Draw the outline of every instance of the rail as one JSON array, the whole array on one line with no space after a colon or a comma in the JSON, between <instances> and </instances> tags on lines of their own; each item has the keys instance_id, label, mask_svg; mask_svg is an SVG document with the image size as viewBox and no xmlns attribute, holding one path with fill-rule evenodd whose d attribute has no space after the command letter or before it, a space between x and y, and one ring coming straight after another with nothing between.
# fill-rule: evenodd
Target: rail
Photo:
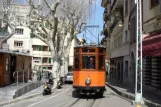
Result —
<instances>
[{"instance_id":1,"label":"rail","mask_svg":"<svg viewBox=\"0 0 161 107\"><path fill-rule=\"evenodd\" d=\"M16 71L13 73L13 77L16 79L16 83L18 87L20 81L23 81L23 85L25 81L25 78L27 82L30 78L30 70L32 69L27 69L29 70L24 70ZM28 78L26 78L26 74L28 74Z\"/></svg>"}]
</instances>

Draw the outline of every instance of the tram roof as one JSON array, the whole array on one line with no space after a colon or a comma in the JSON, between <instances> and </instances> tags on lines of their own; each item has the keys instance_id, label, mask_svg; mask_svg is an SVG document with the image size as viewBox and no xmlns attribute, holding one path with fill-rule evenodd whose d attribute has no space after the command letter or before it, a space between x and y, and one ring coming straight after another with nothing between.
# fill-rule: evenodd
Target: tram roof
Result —
<instances>
[{"instance_id":1,"label":"tram roof","mask_svg":"<svg viewBox=\"0 0 161 107\"><path fill-rule=\"evenodd\" d=\"M75 48L80 47L78 48L87 47L94 47L101 48L105 48L105 46L101 45L80 45L73 47Z\"/></svg>"}]
</instances>

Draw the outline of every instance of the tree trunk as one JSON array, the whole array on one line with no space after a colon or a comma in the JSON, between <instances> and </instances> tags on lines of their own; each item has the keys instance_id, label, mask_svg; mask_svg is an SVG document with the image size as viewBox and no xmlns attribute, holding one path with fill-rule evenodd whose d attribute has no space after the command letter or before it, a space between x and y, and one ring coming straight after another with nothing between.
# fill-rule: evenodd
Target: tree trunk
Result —
<instances>
[{"instance_id":1,"label":"tree trunk","mask_svg":"<svg viewBox=\"0 0 161 107\"><path fill-rule=\"evenodd\" d=\"M53 56L53 64L52 69L54 80L54 89L57 85L58 77L58 72L60 64L58 59L57 56Z\"/></svg>"}]
</instances>

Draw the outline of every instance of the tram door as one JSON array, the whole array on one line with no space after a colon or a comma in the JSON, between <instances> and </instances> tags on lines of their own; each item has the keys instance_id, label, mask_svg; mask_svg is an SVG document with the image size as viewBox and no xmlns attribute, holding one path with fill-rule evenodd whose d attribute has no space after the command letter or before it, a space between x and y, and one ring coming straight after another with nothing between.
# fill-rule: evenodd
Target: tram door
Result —
<instances>
[{"instance_id":1,"label":"tram door","mask_svg":"<svg viewBox=\"0 0 161 107\"><path fill-rule=\"evenodd\" d=\"M11 83L15 82L15 77L14 79L13 74L16 70L16 56L11 56L11 59L10 64L11 62L10 66L11 64L10 69L10 81Z\"/></svg>"}]
</instances>

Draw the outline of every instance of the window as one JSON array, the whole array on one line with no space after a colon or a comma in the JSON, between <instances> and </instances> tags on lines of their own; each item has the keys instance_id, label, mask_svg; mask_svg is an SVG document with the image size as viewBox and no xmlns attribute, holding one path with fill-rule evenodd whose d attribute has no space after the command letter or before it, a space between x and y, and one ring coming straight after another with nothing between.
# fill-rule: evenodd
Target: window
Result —
<instances>
[{"instance_id":1,"label":"window","mask_svg":"<svg viewBox=\"0 0 161 107\"><path fill-rule=\"evenodd\" d=\"M125 16L128 12L128 0L126 0L125 3Z\"/></svg>"},{"instance_id":2,"label":"window","mask_svg":"<svg viewBox=\"0 0 161 107\"><path fill-rule=\"evenodd\" d=\"M47 63L48 62L48 58L43 58L43 63Z\"/></svg>"},{"instance_id":3,"label":"window","mask_svg":"<svg viewBox=\"0 0 161 107\"><path fill-rule=\"evenodd\" d=\"M43 51L49 51L49 47L47 46L43 46Z\"/></svg>"},{"instance_id":4,"label":"window","mask_svg":"<svg viewBox=\"0 0 161 107\"><path fill-rule=\"evenodd\" d=\"M118 38L118 47L119 47L121 43L120 39L120 35Z\"/></svg>"},{"instance_id":5,"label":"window","mask_svg":"<svg viewBox=\"0 0 161 107\"><path fill-rule=\"evenodd\" d=\"M99 53L104 53L105 52L104 49L99 49Z\"/></svg>"},{"instance_id":6,"label":"window","mask_svg":"<svg viewBox=\"0 0 161 107\"><path fill-rule=\"evenodd\" d=\"M33 57L33 60L36 61L40 61L41 59L41 57Z\"/></svg>"},{"instance_id":7,"label":"window","mask_svg":"<svg viewBox=\"0 0 161 107\"><path fill-rule=\"evenodd\" d=\"M104 56L102 55L100 56L99 57L99 69L105 69L105 63Z\"/></svg>"},{"instance_id":8,"label":"window","mask_svg":"<svg viewBox=\"0 0 161 107\"><path fill-rule=\"evenodd\" d=\"M126 33L128 33L126 29L125 34L125 42L129 41L128 40L128 34Z\"/></svg>"},{"instance_id":9,"label":"window","mask_svg":"<svg viewBox=\"0 0 161 107\"><path fill-rule=\"evenodd\" d=\"M95 69L95 56L82 56L82 68L85 69Z\"/></svg>"},{"instance_id":10,"label":"window","mask_svg":"<svg viewBox=\"0 0 161 107\"><path fill-rule=\"evenodd\" d=\"M9 71L9 57L6 57L6 71Z\"/></svg>"},{"instance_id":11,"label":"window","mask_svg":"<svg viewBox=\"0 0 161 107\"><path fill-rule=\"evenodd\" d=\"M23 58L21 61L21 66L23 70L25 67L25 60Z\"/></svg>"},{"instance_id":12,"label":"window","mask_svg":"<svg viewBox=\"0 0 161 107\"><path fill-rule=\"evenodd\" d=\"M48 67L49 70L52 70L52 67Z\"/></svg>"},{"instance_id":13,"label":"window","mask_svg":"<svg viewBox=\"0 0 161 107\"><path fill-rule=\"evenodd\" d=\"M39 51L39 46L38 45L34 45L32 46L33 50L34 51Z\"/></svg>"},{"instance_id":14,"label":"window","mask_svg":"<svg viewBox=\"0 0 161 107\"><path fill-rule=\"evenodd\" d=\"M125 61L125 72L127 78L128 76L128 61Z\"/></svg>"},{"instance_id":15,"label":"window","mask_svg":"<svg viewBox=\"0 0 161 107\"><path fill-rule=\"evenodd\" d=\"M122 46L122 34L120 37L120 43Z\"/></svg>"},{"instance_id":16,"label":"window","mask_svg":"<svg viewBox=\"0 0 161 107\"><path fill-rule=\"evenodd\" d=\"M23 47L23 41L14 41L14 46L17 47Z\"/></svg>"},{"instance_id":17,"label":"window","mask_svg":"<svg viewBox=\"0 0 161 107\"><path fill-rule=\"evenodd\" d=\"M152 8L159 4L159 0L150 0L150 8Z\"/></svg>"},{"instance_id":18,"label":"window","mask_svg":"<svg viewBox=\"0 0 161 107\"><path fill-rule=\"evenodd\" d=\"M74 67L75 69L79 69L79 56L75 56L74 59L74 64L75 62Z\"/></svg>"},{"instance_id":19,"label":"window","mask_svg":"<svg viewBox=\"0 0 161 107\"><path fill-rule=\"evenodd\" d=\"M17 28L15 30L16 34L23 34L23 29Z\"/></svg>"},{"instance_id":20,"label":"window","mask_svg":"<svg viewBox=\"0 0 161 107\"><path fill-rule=\"evenodd\" d=\"M95 49L84 48L83 47L82 52L95 52Z\"/></svg>"},{"instance_id":21,"label":"window","mask_svg":"<svg viewBox=\"0 0 161 107\"><path fill-rule=\"evenodd\" d=\"M130 41L131 43L136 41L136 16L132 18L130 28Z\"/></svg>"}]
</instances>

